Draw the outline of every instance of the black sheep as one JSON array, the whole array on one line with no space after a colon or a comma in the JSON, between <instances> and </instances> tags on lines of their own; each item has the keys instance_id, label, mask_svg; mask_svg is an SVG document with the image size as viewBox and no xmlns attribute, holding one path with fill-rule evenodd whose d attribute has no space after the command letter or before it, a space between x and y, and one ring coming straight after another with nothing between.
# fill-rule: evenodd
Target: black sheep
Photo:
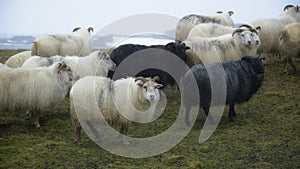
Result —
<instances>
[{"instance_id":1,"label":"black sheep","mask_svg":"<svg viewBox=\"0 0 300 169\"><path fill-rule=\"evenodd\" d=\"M172 42L165 45L155 45L149 46L133 44L128 44L122 45L113 50L112 54L111 55L111 59L113 60L117 67L118 67L121 62L130 55L135 53L136 52L146 49L162 49L166 52L162 52L156 53L156 57L154 57L150 61L148 60L145 62L150 62L160 64L162 57L168 53L173 55L174 54L186 63L187 58L186 51L190 47L187 47L183 44L177 44L173 42ZM164 71L157 69L152 68L148 68L136 74L127 74L121 75L124 77L129 76L133 76L154 77L159 75L160 79L159 83L164 85L164 86L168 84L174 84L175 82L171 75L170 75ZM146 55L151 55L151 51L147 51L145 50L145 53L141 53L137 56L142 57ZM130 63L127 67L135 66L137 65L139 61L136 61L136 63ZM114 72L110 71L108 75L109 78L113 78ZM172 67L173 69L177 69L176 67ZM169 66L173 66L171 64L171 62ZM122 78L120 77L115 77L118 78Z\"/></svg>"},{"instance_id":2,"label":"black sheep","mask_svg":"<svg viewBox=\"0 0 300 169\"><path fill-rule=\"evenodd\" d=\"M189 116L189 112L191 107L199 104L203 109L207 117L211 102L211 84L209 76L207 70L212 71L211 80L218 78L223 78L219 76L222 68L224 71L225 77L224 81L226 81L226 93L224 94L224 98L226 97L225 105L230 105L230 108L228 116L230 121L233 121L233 119L236 115L234 108L234 104L236 103L240 104L249 100L256 91L258 90L262 83L264 78L264 69L263 64L261 59L249 56L244 56L241 60L233 61L226 61L221 63L211 64L204 65L200 64L193 66L187 73L184 78L184 105L186 109L186 124L190 126ZM198 88L199 92L200 104L193 99L194 98L189 96L195 96L195 90L194 92L189 82L191 78L195 78ZM224 104L224 100L219 99L213 106L217 106L221 104ZM223 84L217 84L218 86Z\"/></svg>"}]
</instances>

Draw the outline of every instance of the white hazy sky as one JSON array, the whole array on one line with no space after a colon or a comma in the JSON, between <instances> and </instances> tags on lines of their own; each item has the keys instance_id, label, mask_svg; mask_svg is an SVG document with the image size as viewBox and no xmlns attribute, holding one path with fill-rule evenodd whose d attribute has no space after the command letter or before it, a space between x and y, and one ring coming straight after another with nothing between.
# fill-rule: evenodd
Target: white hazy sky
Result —
<instances>
[{"instance_id":1,"label":"white hazy sky","mask_svg":"<svg viewBox=\"0 0 300 169\"><path fill-rule=\"evenodd\" d=\"M273 18L278 16L282 13L284 5L289 4L300 5L298 0L250 0L246 1L238 0L104 0L83 0L79 1L69 0L0 0L0 18L1 24L0 29L0 33L9 34L45 34L66 33L70 33L74 27L78 26L85 27L91 26L98 30L107 25L121 18L137 14L150 13L157 13L170 15L180 18L191 13L206 15L214 14L217 10L225 11L234 10L233 19L235 23L247 23L259 18Z\"/></svg>"}]
</instances>

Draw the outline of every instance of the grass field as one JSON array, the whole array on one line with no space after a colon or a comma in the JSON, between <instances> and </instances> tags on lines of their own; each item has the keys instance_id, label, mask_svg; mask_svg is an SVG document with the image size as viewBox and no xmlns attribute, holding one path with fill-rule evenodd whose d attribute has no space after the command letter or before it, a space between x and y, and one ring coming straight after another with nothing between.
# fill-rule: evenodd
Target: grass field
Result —
<instances>
[{"instance_id":1,"label":"grass field","mask_svg":"<svg viewBox=\"0 0 300 169\"><path fill-rule=\"evenodd\" d=\"M230 168L300 168L300 71L288 75L282 73L284 65L276 61L270 61L265 67L266 71L265 80L262 86L249 102L236 106L237 117L234 122L229 122L227 116L228 108L227 106L220 123L213 135L203 144L198 143L199 134L204 122L204 114L202 110L198 113L198 119L190 132L179 144L166 153L152 157L141 159L133 159L114 155L100 148L83 133L82 138L83 146L81 147L74 143L74 131L70 120L68 99L59 106L44 113L41 122L41 128L37 129L25 114L21 112L1 112L0 121L0 168L116 168ZM133 125L129 130L129 135L146 137L157 134L167 129L174 121L178 112L179 98L171 92L171 88L167 88L165 92L168 96L168 105L162 117L148 125L140 127ZM0 55L0 62L4 63L8 57L21 51L15 51L1 50ZM300 70L300 63L298 62L296 67Z\"/></svg>"}]
</instances>

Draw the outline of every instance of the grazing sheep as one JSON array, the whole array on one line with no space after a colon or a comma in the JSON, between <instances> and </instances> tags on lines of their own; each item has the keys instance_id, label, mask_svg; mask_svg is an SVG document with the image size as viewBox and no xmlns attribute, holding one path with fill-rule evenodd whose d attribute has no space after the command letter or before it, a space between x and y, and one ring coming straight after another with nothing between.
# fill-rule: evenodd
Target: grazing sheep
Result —
<instances>
[{"instance_id":1,"label":"grazing sheep","mask_svg":"<svg viewBox=\"0 0 300 169\"><path fill-rule=\"evenodd\" d=\"M23 64L22 68L29 67L36 67L49 66L56 62L63 61L67 64L77 73L78 73L81 78L87 76L94 76L92 75L107 77L108 73L109 70L113 70L115 69L115 65L113 61L112 61L107 53L99 50L97 50L84 57L74 56L65 56L67 57L59 56L53 56L48 58L36 56L34 56L30 58Z\"/></svg>"},{"instance_id":2,"label":"grazing sheep","mask_svg":"<svg viewBox=\"0 0 300 169\"><path fill-rule=\"evenodd\" d=\"M34 40L32 46L32 56L39 56L48 57L56 55L66 56L70 56L74 55L79 56L84 56L89 55L92 51L93 47L92 46L91 36L90 32L94 29L90 27L87 29L75 28L72 34L70 35L49 35L40 37Z\"/></svg>"},{"instance_id":3,"label":"grazing sheep","mask_svg":"<svg viewBox=\"0 0 300 169\"><path fill-rule=\"evenodd\" d=\"M205 63L214 63L222 61L234 60L238 60L244 56L248 55L253 56L257 56L257 50L260 44L255 42L258 41L253 39L254 35L257 37L257 32L253 29L250 30L242 28L237 28L232 34L228 34L221 36L209 38L198 37L194 37L190 39L186 39L186 40L182 42L191 48L191 52L187 52L188 56L187 64L191 67L196 64Z\"/></svg>"},{"instance_id":4,"label":"grazing sheep","mask_svg":"<svg viewBox=\"0 0 300 169\"><path fill-rule=\"evenodd\" d=\"M29 110L33 115L35 119L36 128L40 127L39 118L40 112L52 107L54 105L64 99L69 91L70 81L78 79L78 75L73 72L70 67L63 62L59 62L49 67L26 69L21 68L15 69L0 70L0 111L25 110Z\"/></svg>"},{"instance_id":5,"label":"grazing sheep","mask_svg":"<svg viewBox=\"0 0 300 169\"><path fill-rule=\"evenodd\" d=\"M31 51L24 51L22 52L21 52L10 57L5 63L8 67L14 68L21 67L24 62L29 58L31 57Z\"/></svg>"},{"instance_id":6,"label":"grazing sheep","mask_svg":"<svg viewBox=\"0 0 300 169\"><path fill-rule=\"evenodd\" d=\"M284 9L284 13L281 14L278 18L268 19L259 19L252 22L251 21L251 25L255 27L260 26L262 30L258 33L261 42L260 49L259 47L258 53L260 54L264 53L265 54L269 53L272 54L279 54L279 42L278 40L280 31L282 30L285 25L292 23L299 23L300 21L300 15L299 6L287 5Z\"/></svg>"},{"instance_id":7,"label":"grazing sheep","mask_svg":"<svg viewBox=\"0 0 300 169\"><path fill-rule=\"evenodd\" d=\"M231 18L231 15L234 13L231 11L227 12L229 13L224 13L220 11L215 14L216 15L209 16L205 16L197 15L193 14L185 16L181 19L179 21L177 24L176 29L176 43L180 43L186 39L188 35L190 30L197 25L201 23L215 23L227 26L233 26L234 23L233 22Z\"/></svg>"},{"instance_id":8,"label":"grazing sheep","mask_svg":"<svg viewBox=\"0 0 300 169\"><path fill-rule=\"evenodd\" d=\"M187 58L186 51L190 47L187 47L183 44L177 44L173 42L172 42L165 45L155 45L149 46L133 44L128 44L122 45L113 50L111 55L111 59L115 62L116 66L119 66L120 63L129 56L134 53L145 49L162 49L166 51L170 52L174 54L183 61L186 62ZM165 72L157 69L147 69L137 74L136 76L150 77L158 76L161 78L160 79L159 83L164 85L164 86L168 84L172 84L176 83L172 76ZM157 60L151 60L155 63L160 64L161 62L160 58L164 57L165 53L160 53ZM113 72L109 72L109 77L112 78L113 76ZM131 76L135 76L136 75L129 75ZM141 55L141 57L143 56L145 55Z\"/></svg>"},{"instance_id":9,"label":"grazing sheep","mask_svg":"<svg viewBox=\"0 0 300 169\"><path fill-rule=\"evenodd\" d=\"M121 125L121 134L127 135L129 121L142 122L149 122L151 121L158 102L160 100L160 96L158 88L162 87L162 85L155 82L160 79L157 77L152 78L154 79L141 77L133 78L130 77L113 81L109 78L90 76L81 79L75 83L70 92L70 109L71 119L76 129L76 141L80 146L81 142L80 135L81 125L84 125L91 129L97 137L99 134L95 127L90 125L91 123L95 122L101 126L101 120L103 122L99 113L101 113L109 124L114 125ZM125 140L123 140L125 145L129 143ZM80 126L79 119L82 120Z\"/></svg>"},{"instance_id":10,"label":"grazing sheep","mask_svg":"<svg viewBox=\"0 0 300 169\"><path fill-rule=\"evenodd\" d=\"M231 122L236 115L234 108L234 104L236 103L240 104L249 100L256 91L258 90L262 83L264 78L264 69L262 61L260 58L245 56L241 60L235 61L228 61L220 63L204 65L201 64L193 66L188 73L184 76L184 91L183 95L184 99L184 104L186 111L186 124L190 125L189 117L189 113L192 106L199 104L203 109L206 115L208 115L211 106L220 106L218 105L211 105L211 84L210 80L214 81L214 78L218 78L218 76L221 71L220 69L224 69L225 74L226 88L226 100L225 104L230 105L229 115L228 116ZM192 91L189 82L193 78L195 78L198 86L200 99L200 104L189 98L188 96L193 95L195 91ZM218 100L216 104L224 104L223 100ZM209 69L212 75L207 74Z\"/></svg>"},{"instance_id":11,"label":"grazing sheep","mask_svg":"<svg viewBox=\"0 0 300 169\"><path fill-rule=\"evenodd\" d=\"M293 62L292 58L300 57L300 23L292 23L294 24L290 24L286 25L280 33L279 40L280 46L279 50L283 57L284 55L284 72L287 73L288 73L287 68L287 62L289 62L295 72L296 71L296 67L294 63Z\"/></svg>"}]
</instances>

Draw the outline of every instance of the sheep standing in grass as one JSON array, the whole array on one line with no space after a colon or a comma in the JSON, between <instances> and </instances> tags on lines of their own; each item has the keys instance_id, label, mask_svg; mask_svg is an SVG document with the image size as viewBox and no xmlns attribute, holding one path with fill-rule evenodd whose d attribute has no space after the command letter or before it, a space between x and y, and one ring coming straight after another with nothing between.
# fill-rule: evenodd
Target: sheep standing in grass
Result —
<instances>
[{"instance_id":1,"label":"sheep standing in grass","mask_svg":"<svg viewBox=\"0 0 300 169\"><path fill-rule=\"evenodd\" d=\"M280 31L282 30L285 25L292 23L299 23L300 21L300 13L299 6L287 5L284 9L284 13L281 14L278 18L268 19L259 19L252 22L251 21L251 25L255 27L259 26L261 27L261 31L259 33L259 37L261 41L261 45L258 51L258 53L264 53L279 54L279 42L278 40Z\"/></svg>"},{"instance_id":2,"label":"sheep standing in grass","mask_svg":"<svg viewBox=\"0 0 300 169\"><path fill-rule=\"evenodd\" d=\"M107 77L109 69L110 70L114 70L115 66L114 62L110 59L109 55L105 52L97 50L84 57L74 56L65 56L67 57L59 56L54 56L47 58L38 56L34 56L27 60L22 66L23 68L28 67L26 68L33 67L38 67L49 66L56 62L63 61L71 67L81 78L87 76L100 76Z\"/></svg>"},{"instance_id":3,"label":"sheep standing in grass","mask_svg":"<svg viewBox=\"0 0 300 169\"><path fill-rule=\"evenodd\" d=\"M206 115L208 115L211 106L219 106L217 105L211 105L211 100L212 96L211 91L211 84L210 80L214 81L214 78L218 77L218 73L221 73L220 69L224 69L225 74L226 88L226 100L225 104L230 105L230 108L228 116L231 122L236 115L234 107L235 103L240 104L249 100L256 91L258 90L262 83L264 78L264 68L261 59L248 56L244 56L241 60L235 61L228 61L220 63L204 65L201 64L193 66L190 70L185 76L184 81L184 91L183 96L187 99L183 99L186 110L186 124L190 126L189 114L191 107L199 104L203 109ZM187 96L194 95L194 91L192 91L189 82L193 78L195 78L198 86L200 99L200 104L194 101L197 100L192 100ZM210 70L214 73L209 76L208 71L206 70ZM222 100L218 100L219 104L223 104Z\"/></svg>"},{"instance_id":4,"label":"sheep standing in grass","mask_svg":"<svg viewBox=\"0 0 300 169\"><path fill-rule=\"evenodd\" d=\"M93 127L89 124L95 122L101 126L101 118L98 113L100 113L104 116L105 120L112 125L116 124L121 126L121 134L127 135L129 121L142 122L149 122L151 121L158 102L160 100L160 96L158 88L162 87L162 85L155 82L160 79L157 77L152 78L154 79L141 77L133 78L130 77L113 81L109 78L90 76L81 79L75 83L70 92L70 112L72 121L76 129L76 140L78 144L81 144L80 133L81 129L81 125L85 125L93 131L96 136L97 136L96 126ZM77 118L83 119L81 118L87 119L80 124ZM123 140L125 144L129 144L126 140Z\"/></svg>"},{"instance_id":5,"label":"sheep standing in grass","mask_svg":"<svg viewBox=\"0 0 300 169\"><path fill-rule=\"evenodd\" d=\"M296 67L292 59L293 58L300 57L300 23L292 23L294 24L289 24L283 28L283 29L280 33L279 39L280 49L279 47L280 52L284 58L284 72L287 73L288 73L287 68L287 61L291 65L294 70L295 71L296 71Z\"/></svg>"},{"instance_id":6,"label":"sheep standing in grass","mask_svg":"<svg viewBox=\"0 0 300 169\"><path fill-rule=\"evenodd\" d=\"M46 110L50 108L57 103L63 100L69 91L70 81L78 79L78 75L73 72L70 67L63 62L59 62L49 67L26 69L21 68L15 69L0 70L0 112L18 110L28 110L33 116L35 120L36 128L40 127L39 120L39 116L41 112Z\"/></svg>"},{"instance_id":7,"label":"sheep standing in grass","mask_svg":"<svg viewBox=\"0 0 300 169\"><path fill-rule=\"evenodd\" d=\"M211 16L205 16L197 15L193 14L185 16L177 23L176 32L176 43L180 43L186 39L188 35L190 30L197 25L201 23L215 23L227 26L233 26L234 23L233 22L231 18L231 15L234 13L231 11L227 12L229 13L224 13L220 11L216 14Z\"/></svg>"},{"instance_id":8,"label":"sheep standing in grass","mask_svg":"<svg viewBox=\"0 0 300 169\"><path fill-rule=\"evenodd\" d=\"M70 56L74 55L79 56L84 56L88 55L92 52L93 46L92 48L91 34L90 34L93 29L91 27L87 29L76 28L73 30L73 34L69 35L49 35L40 37L34 40L32 46L32 56L39 56L48 57L56 55L66 56Z\"/></svg>"},{"instance_id":9,"label":"sheep standing in grass","mask_svg":"<svg viewBox=\"0 0 300 169\"><path fill-rule=\"evenodd\" d=\"M194 37L190 39L186 39L183 43L184 43L192 49L188 53L187 51L188 57L187 64L191 67L196 64L205 63L214 63L222 61L234 60L238 60L247 55L253 56L257 56L257 50L260 45L255 43L253 38L255 33L257 37L257 34L255 29L250 30L246 29L238 28L232 34L228 34L221 36L209 38L198 37Z\"/></svg>"},{"instance_id":10,"label":"sheep standing in grass","mask_svg":"<svg viewBox=\"0 0 300 169\"><path fill-rule=\"evenodd\" d=\"M31 57L31 51L24 51L22 52L21 52L10 57L5 63L8 67L14 68L21 67L24 62L29 58Z\"/></svg>"}]
</instances>

